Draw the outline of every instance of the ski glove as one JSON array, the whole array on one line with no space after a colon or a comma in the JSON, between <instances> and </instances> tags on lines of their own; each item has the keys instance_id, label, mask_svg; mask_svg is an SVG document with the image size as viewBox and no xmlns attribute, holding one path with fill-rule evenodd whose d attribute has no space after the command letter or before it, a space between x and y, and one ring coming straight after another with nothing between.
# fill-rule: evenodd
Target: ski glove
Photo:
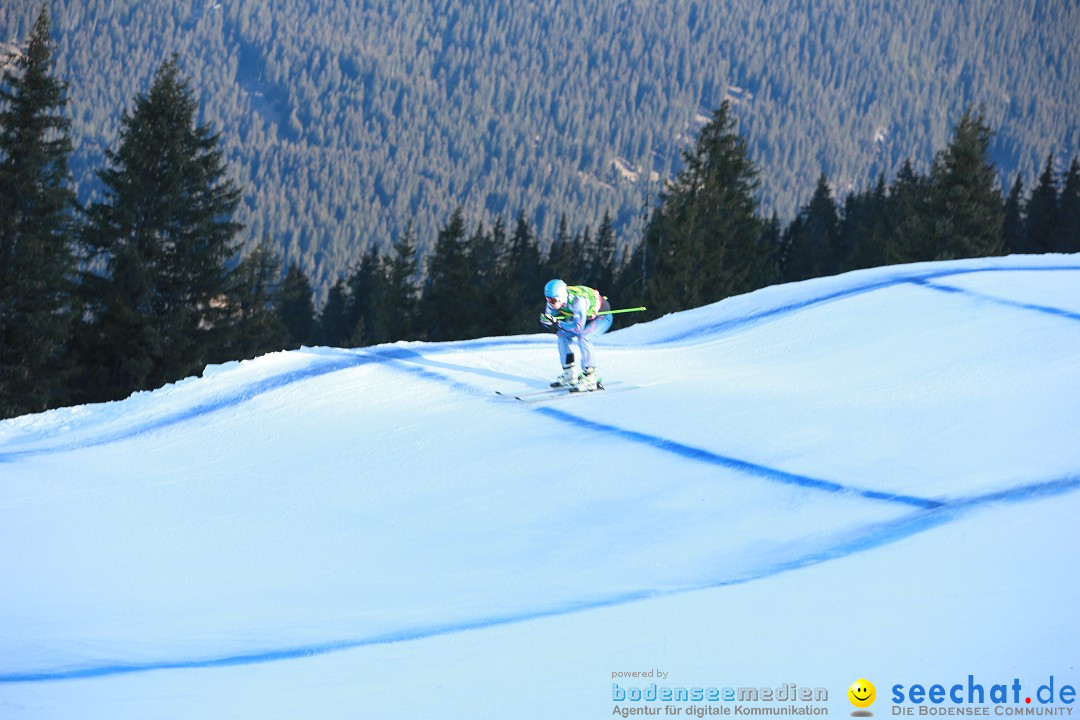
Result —
<instances>
[{"instance_id":1,"label":"ski glove","mask_svg":"<svg viewBox=\"0 0 1080 720\"><path fill-rule=\"evenodd\" d=\"M545 313L541 313L540 318L540 323L547 328L552 328L555 324L558 319L549 314Z\"/></svg>"}]
</instances>

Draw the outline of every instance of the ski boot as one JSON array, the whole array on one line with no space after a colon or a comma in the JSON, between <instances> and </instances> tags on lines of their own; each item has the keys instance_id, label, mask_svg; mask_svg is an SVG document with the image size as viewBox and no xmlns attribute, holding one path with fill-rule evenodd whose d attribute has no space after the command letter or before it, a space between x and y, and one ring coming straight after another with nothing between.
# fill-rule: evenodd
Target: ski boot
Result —
<instances>
[{"instance_id":1,"label":"ski boot","mask_svg":"<svg viewBox=\"0 0 1080 720\"><path fill-rule=\"evenodd\" d=\"M603 389L600 378L594 367L590 367L585 369L578 379L574 391L585 392Z\"/></svg>"},{"instance_id":2,"label":"ski boot","mask_svg":"<svg viewBox=\"0 0 1080 720\"><path fill-rule=\"evenodd\" d=\"M565 387L566 388L574 388L578 385L575 367L572 365L563 369L563 373L557 377L554 381L550 383L550 387L555 388Z\"/></svg>"}]
</instances>

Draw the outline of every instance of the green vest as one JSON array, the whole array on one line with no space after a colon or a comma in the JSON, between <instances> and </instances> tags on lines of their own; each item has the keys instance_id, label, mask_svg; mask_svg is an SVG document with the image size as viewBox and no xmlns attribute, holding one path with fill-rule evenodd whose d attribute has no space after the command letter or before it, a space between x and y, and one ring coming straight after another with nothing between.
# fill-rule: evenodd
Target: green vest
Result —
<instances>
[{"instance_id":1,"label":"green vest","mask_svg":"<svg viewBox=\"0 0 1080 720\"><path fill-rule=\"evenodd\" d=\"M603 298L597 290L584 286L567 286L568 295L572 298L582 297L587 300L588 304L587 318L592 318L596 316L600 309L603 301Z\"/></svg>"}]
</instances>

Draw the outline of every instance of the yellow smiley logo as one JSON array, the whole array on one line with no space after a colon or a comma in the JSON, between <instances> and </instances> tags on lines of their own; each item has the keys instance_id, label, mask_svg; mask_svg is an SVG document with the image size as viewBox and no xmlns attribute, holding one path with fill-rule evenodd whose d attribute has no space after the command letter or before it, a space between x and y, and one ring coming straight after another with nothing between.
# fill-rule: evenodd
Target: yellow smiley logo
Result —
<instances>
[{"instance_id":1,"label":"yellow smiley logo","mask_svg":"<svg viewBox=\"0 0 1080 720\"><path fill-rule=\"evenodd\" d=\"M851 703L858 708L867 708L876 700L876 690L873 684L865 679L860 679L851 685L848 691L848 696Z\"/></svg>"}]
</instances>

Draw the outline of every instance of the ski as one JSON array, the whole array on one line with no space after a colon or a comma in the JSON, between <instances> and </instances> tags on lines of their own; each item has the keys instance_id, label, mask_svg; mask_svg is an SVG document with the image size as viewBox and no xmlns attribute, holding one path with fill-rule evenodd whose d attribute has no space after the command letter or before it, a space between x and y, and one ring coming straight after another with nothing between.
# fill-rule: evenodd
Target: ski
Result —
<instances>
[{"instance_id":1,"label":"ski","mask_svg":"<svg viewBox=\"0 0 1080 720\"><path fill-rule=\"evenodd\" d=\"M567 393L572 392L579 392L565 386L545 388L533 391L519 392L510 392L496 391L496 394L509 397L516 399L523 399L538 396L542 396ZM604 389L602 386L597 389Z\"/></svg>"},{"instance_id":2,"label":"ski","mask_svg":"<svg viewBox=\"0 0 1080 720\"><path fill-rule=\"evenodd\" d=\"M527 400L533 398L539 398L544 396L561 394L569 392L569 388L563 387L558 387L550 388L551 387L538 390L522 392L506 392L499 390L495 391L497 395L510 398L517 400Z\"/></svg>"},{"instance_id":3,"label":"ski","mask_svg":"<svg viewBox=\"0 0 1080 720\"><path fill-rule=\"evenodd\" d=\"M519 393L496 391L498 395L523 402L530 403L544 402L569 397L581 397L590 395L600 392L615 392L637 388L638 386L616 381L608 383L602 383L596 390L586 391L579 391L571 388L563 387L551 388Z\"/></svg>"}]
</instances>

